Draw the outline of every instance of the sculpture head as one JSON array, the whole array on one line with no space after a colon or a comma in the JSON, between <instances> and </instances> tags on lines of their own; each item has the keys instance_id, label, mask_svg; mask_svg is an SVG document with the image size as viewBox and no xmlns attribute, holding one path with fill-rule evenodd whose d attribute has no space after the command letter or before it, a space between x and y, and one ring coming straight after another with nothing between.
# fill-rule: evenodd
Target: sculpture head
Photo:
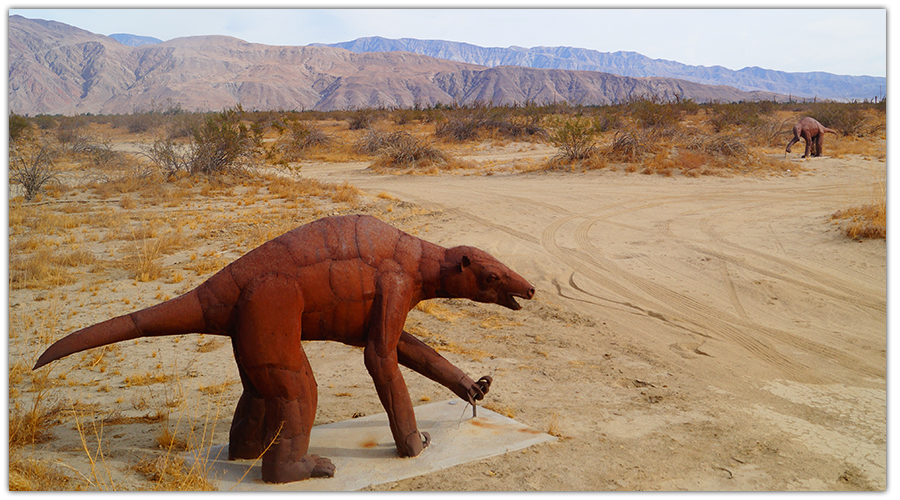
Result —
<instances>
[{"instance_id":1,"label":"sculpture head","mask_svg":"<svg viewBox=\"0 0 900 500\"><path fill-rule=\"evenodd\" d=\"M515 296L528 300L533 297L535 290L529 282L485 252L473 247L459 246L447 250L441 266L441 288L446 297L455 298L464 298L483 303L494 303L515 310L522 308L516 301Z\"/></svg>"}]
</instances>

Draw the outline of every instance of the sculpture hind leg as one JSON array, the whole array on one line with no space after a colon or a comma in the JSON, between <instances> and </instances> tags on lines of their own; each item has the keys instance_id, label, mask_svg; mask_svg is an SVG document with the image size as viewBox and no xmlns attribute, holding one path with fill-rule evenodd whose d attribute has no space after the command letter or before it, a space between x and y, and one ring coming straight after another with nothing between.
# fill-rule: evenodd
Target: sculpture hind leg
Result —
<instances>
[{"instance_id":1,"label":"sculpture hind leg","mask_svg":"<svg viewBox=\"0 0 900 500\"><path fill-rule=\"evenodd\" d=\"M820 157L823 153L824 137L824 133L819 133L815 138L815 146L814 157Z\"/></svg>"},{"instance_id":2,"label":"sculpture hind leg","mask_svg":"<svg viewBox=\"0 0 900 500\"><path fill-rule=\"evenodd\" d=\"M229 459L258 459L266 448L265 435L265 400L249 379L243 368L238 366L243 388L243 392L237 404L229 434Z\"/></svg>"},{"instance_id":3,"label":"sculpture hind leg","mask_svg":"<svg viewBox=\"0 0 900 500\"><path fill-rule=\"evenodd\" d=\"M292 278L277 274L269 274L257 278L245 288L238 303L234 342L236 359L246 376L249 386L256 389L264 404L263 425L250 425L254 416L259 416L258 400L252 391L238 408L248 425L239 424L231 436L232 441L255 441L262 426L264 430L262 444L268 448L263 455L262 478L264 482L281 483L303 480L312 477L330 477L334 475L334 465L329 459L308 454L309 440L314 421L317 402L317 387L310 365L301 344L301 317L303 309L302 293ZM250 436L242 436L240 432L248 432Z\"/></svg>"}]
</instances>

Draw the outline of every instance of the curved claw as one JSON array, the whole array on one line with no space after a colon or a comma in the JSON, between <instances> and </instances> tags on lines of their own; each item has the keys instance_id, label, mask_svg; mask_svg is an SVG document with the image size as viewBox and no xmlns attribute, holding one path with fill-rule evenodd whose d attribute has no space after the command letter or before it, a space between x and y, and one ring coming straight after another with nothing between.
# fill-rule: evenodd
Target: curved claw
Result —
<instances>
[{"instance_id":1,"label":"curved claw","mask_svg":"<svg viewBox=\"0 0 900 500\"><path fill-rule=\"evenodd\" d=\"M492 377L487 375L480 378L476 383L481 390L482 396L488 393L490 386L492 382Z\"/></svg>"},{"instance_id":2,"label":"curved claw","mask_svg":"<svg viewBox=\"0 0 900 500\"><path fill-rule=\"evenodd\" d=\"M429 446L431 442L431 438L429 433L424 431L419 433L422 437L423 441L423 448L427 448Z\"/></svg>"}]
</instances>

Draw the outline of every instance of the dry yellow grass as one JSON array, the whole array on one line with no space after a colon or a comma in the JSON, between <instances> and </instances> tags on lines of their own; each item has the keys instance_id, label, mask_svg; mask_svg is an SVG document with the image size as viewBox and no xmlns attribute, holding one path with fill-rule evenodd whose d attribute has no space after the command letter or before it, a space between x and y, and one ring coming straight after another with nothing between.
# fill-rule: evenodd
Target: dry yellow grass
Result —
<instances>
[{"instance_id":1,"label":"dry yellow grass","mask_svg":"<svg viewBox=\"0 0 900 500\"><path fill-rule=\"evenodd\" d=\"M123 382L126 387L137 386L141 386L159 383L166 383L174 380L174 376L170 374L147 372L149 373L144 373L125 376Z\"/></svg>"},{"instance_id":2,"label":"dry yellow grass","mask_svg":"<svg viewBox=\"0 0 900 500\"><path fill-rule=\"evenodd\" d=\"M69 491L86 489L86 483L71 478L62 472L59 467L45 460L40 460L34 457L26 458L16 456L10 458L9 467L9 491Z\"/></svg>"},{"instance_id":3,"label":"dry yellow grass","mask_svg":"<svg viewBox=\"0 0 900 500\"><path fill-rule=\"evenodd\" d=\"M847 237L854 239L886 238L887 224L887 205L886 179L883 174L874 184L872 202L862 205L838 211L832 214L832 219L838 221Z\"/></svg>"}]
</instances>

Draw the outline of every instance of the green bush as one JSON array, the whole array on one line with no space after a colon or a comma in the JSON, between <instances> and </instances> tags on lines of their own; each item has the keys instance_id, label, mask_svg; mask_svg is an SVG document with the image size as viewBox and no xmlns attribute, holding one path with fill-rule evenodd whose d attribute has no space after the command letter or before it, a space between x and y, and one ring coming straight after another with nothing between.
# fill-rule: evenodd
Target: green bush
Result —
<instances>
[{"instance_id":1,"label":"green bush","mask_svg":"<svg viewBox=\"0 0 900 500\"><path fill-rule=\"evenodd\" d=\"M630 98L625 105L627 114L635 121L638 126L645 128L668 127L673 127L677 125L681 118L681 112L680 108L672 103L664 101L661 97L655 96L647 97L643 97Z\"/></svg>"},{"instance_id":2,"label":"green bush","mask_svg":"<svg viewBox=\"0 0 900 500\"><path fill-rule=\"evenodd\" d=\"M750 128L760 126L764 121L760 114L761 108L751 103L720 103L710 105L708 108L713 115L706 120L713 128L717 132L733 127Z\"/></svg>"},{"instance_id":3,"label":"green bush","mask_svg":"<svg viewBox=\"0 0 900 500\"><path fill-rule=\"evenodd\" d=\"M595 140L600 131L600 126L595 119L584 116L576 116L570 118L556 117L551 120L547 139L551 144L559 149L558 160L565 163L589 158L595 151Z\"/></svg>"},{"instance_id":4,"label":"green bush","mask_svg":"<svg viewBox=\"0 0 900 500\"><path fill-rule=\"evenodd\" d=\"M27 134L31 127L31 125L26 117L12 113L9 116L9 140L11 143L16 141Z\"/></svg>"},{"instance_id":5,"label":"green bush","mask_svg":"<svg viewBox=\"0 0 900 500\"><path fill-rule=\"evenodd\" d=\"M182 172L193 174L219 174L251 164L254 148L258 145L249 127L242 123L243 108L239 105L234 108L229 108L219 112L206 115L202 121L192 126L190 130L190 141L185 145L176 143L170 133L153 142L144 152L154 165L169 176Z\"/></svg>"},{"instance_id":6,"label":"green bush","mask_svg":"<svg viewBox=\"0 0 900 500\"><path fill-rule=\"evenodd\" d=\"M863 106L855 103L845 103L826 102L814 104L809 111L809 115L827 127L836 130L845 135L863 136L874 132L873 127L868 125L868 118Z\"/></svg>"},{"instance_id":7,"label":"green bush","mask_svg":"<svg viewBox=\"0 0 900 500\"><path fill-rule=\"evenodd\" d=\"M250 129L241 122L243 108L239 105L234 108L226 109L221 112L207 116L204 122L193 131L189 169L192 174L196 173L215 174L224 172L230 169L248 164L252 154L252 149L255 145Z\"/></svg>"}]
</instances>

